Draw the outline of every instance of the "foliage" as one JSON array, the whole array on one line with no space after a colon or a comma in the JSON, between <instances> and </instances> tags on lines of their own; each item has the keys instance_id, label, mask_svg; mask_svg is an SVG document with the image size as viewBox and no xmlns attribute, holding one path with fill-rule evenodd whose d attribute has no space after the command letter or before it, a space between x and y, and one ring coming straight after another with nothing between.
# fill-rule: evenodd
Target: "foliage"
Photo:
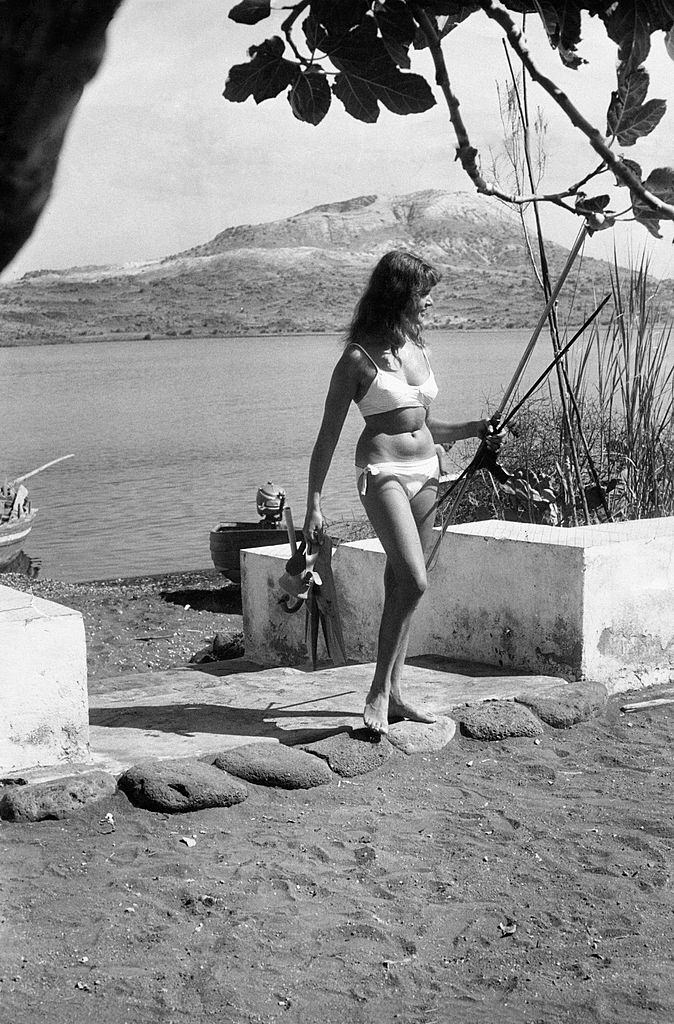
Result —
<instances>
[{"instance_id":1,"label":"foliage","mask_svg":"<svg viewBox=\"0 0 674 1024\"><path fill-rule=\"evenodd\" d=\"M433 57L436 84L443 94L457 141L457 157L479 191L516 203L546 199L584 218L591 231L613 225L617 215L608 210L609 195L588 196L583 190L588 181L611 169L618 184L630 190L629 213L657 237L661 218L674 219L674 169L654 168L645 177L638 163L614 152L613 146L630 147L657 127L667 111L665 101L647 98L649 78L645 65L654 33L666 31L669 51L674 51L674 0L619 0L615 2L567 0L476 0L466 3L453 0L298 0L283 4L282 15L271 7L270 0L243 0L232 8L229 16L240 24L253 25L273 17L280 19L279 32L250 48L247 62L231 67L224 94L229 101L242 102L252 97L257 104L285 93L294 117L314 125L321 123L336 98L351 117L371 124L377 121L382 106L399 115L424 112L436 103L434 92L424 75L411 71L413 51L427 48ZM449 77L441 42L470 18L486 17L497 22L524 68L562 108L573 125L586 136L591 147L601 156L601 165L576 184L549 196L505 195L483 177L478 152L469 139ZM578 53L584 17L598 17L617 50L617 82L608 104L605 134L589 123L557 86L538 70L513 16L541 18L549 42L567 68L578 69L586 62Z\"/></svg>"},{"instance_id":2,"label":"foliage","mask_svg":"<svg viewBox=\"0 0 674 1024\"><path fill-rule=\"evenodd\" d=\"M644 260L625 274L614 264L612 279L614 307L609 323L602 328L593 325L568 369L581 416L571 421L578 441L581 424L613 521L674 515L674 364L668 350L673 327L662 319L657 304L657 287L649 277L647 264ZM582 499L569 468L560 400L550 389L522 409L503 455L513 478L503 485L496 485L488 474L482 472L473 480L456 517L461 521L493 517L563 526L584 524ZM602 497L586 466L581 484L592 522L606 521Z\"/></svg>"}]
</instances>

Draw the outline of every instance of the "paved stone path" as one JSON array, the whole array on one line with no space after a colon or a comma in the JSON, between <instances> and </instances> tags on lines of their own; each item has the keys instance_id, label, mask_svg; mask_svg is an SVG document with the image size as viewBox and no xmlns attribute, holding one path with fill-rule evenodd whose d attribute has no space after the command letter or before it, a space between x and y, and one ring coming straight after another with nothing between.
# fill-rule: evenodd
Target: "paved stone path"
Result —
<instances>
[{"instance_id":1,"label":"paved stone path","mask_svg":"<svg viewBox=\"0 0 674 1024\"><path fill-rule=\"evenodd\" d=\"M375 667L371 664L355 664L340 668L328 667L313 672L299 668L262 669L239 660L199 667L148 673L112 680L109 688L90 697L90 740L95 766L119 773L140 759L210 755L255 741L306 743L350 727L360 728L365 697ZM405 694L410 701L444 715L462 704L498 699L512 699L519 695L543 698L565 684L557 677L500 673L492 667L420 657L406 667Z\"/></svg>"},{"instance_id":2,"label":"paved stone path","mask_svg":"<svg viewBox=\"0 0 674 1024\"><path fill-rule=\"evenodd\" d=\"M435 712L439 720L433 725L406 722L391 726L391 739L376 740L362 725L363 702L375 667L370 664L310 671L296 668L262 669L244 660L116 678L90 699L91 763L20 772L29 785L10 785L0 800L0 816L26 820L59 817L100 796L101 781L122 788L135 804L174 811L229 805L246 798L247 792L239 780L296 789L328 784L335 774L349 777L373 770L393 754L394 746L404 754L437 750L453 739L457 720L468 734L484 740L544 732L536 710L547 723L567 726L587 716L607 699L604 688L568 684L556 677L500 673L491 667L420 657L406 667L406 697L410 702Z\"/></svg>"}]
</instances>

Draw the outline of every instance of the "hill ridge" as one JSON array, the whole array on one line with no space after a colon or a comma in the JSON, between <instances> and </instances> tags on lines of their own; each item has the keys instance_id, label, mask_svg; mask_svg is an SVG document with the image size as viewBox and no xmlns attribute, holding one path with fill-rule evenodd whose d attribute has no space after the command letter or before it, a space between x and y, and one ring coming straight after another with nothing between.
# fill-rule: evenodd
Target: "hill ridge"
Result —
<instances>
[{"instance_id":1,"label":"hill ridge","mask_svg":"<svg viewBox=\"0 0 674 1024\"><path fill-rule=\"evenodd\" d=\"M109 266L37 271L0 286L0 342L4 345L103 339L113 337L238 335L340 331L348 322L356 301L376 260L391 248L410 248L436 265L444 277L434 294L435 304L429 327L468 329L530 327L538 320L542 307L542 295L527 260L518 217L493 199L466 192L427 189L400 195L366 194L312 207L289 217L261 223L230 226L203 243L159 259ZM606 262L585 258L580 279L569 284L566 294L576 293L576 322L595 304L595 291L608 289L610 271ZM551 242L546 246L553 276L564 263L568 250ZM674 282L659 282L659 298L670 316L674 307Z\"/></svg>"}]
</instances>

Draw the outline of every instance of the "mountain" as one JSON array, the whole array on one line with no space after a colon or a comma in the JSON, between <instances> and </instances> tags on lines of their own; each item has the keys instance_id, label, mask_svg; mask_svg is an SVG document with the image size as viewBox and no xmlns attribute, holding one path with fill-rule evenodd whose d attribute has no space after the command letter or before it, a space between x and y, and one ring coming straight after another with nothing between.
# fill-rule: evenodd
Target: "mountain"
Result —
<instances>
[{"instance_id":1,"label":"mountain","mask_svg":"<svg viewBox=\"0 0 674 1024\"><path fill-rule=\"evenodd\" d=\"M123 266L87 267L35 272L0 287L0 344L93 340L120 336L230 335L290 332L341 331L348 323L355 303L376 260L390 248L408 248L425 257L442 271L443 280L434 292L435 308L429 326L460 328L529 328L538 320L542 307L541 293L528 264L518 216L494 200L465 192L426 191L390 197L371 195L314 207L298 215L267 223L227 228L208 242L160 260ZM586 258L578 277L572 272L566 294L576 293L574 322L595 305L597 292L606 293L609 280L608 264ZM674 283L663 281L658 291L658 300L671 315L674 308ZM568 250L549 242L548 256L554 276L564 263Z\"/></svg>"}]
</instances>

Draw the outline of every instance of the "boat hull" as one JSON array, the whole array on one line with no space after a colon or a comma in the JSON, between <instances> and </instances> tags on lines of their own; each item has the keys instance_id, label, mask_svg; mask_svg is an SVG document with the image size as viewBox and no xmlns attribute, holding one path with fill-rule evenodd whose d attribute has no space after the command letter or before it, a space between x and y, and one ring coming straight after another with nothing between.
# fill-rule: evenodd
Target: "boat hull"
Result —
<instances>
[{"instance_id":1,"label":"boat hull","mask_svg":"<svg viewBox=\"0 0 674 1024\"><path fill-rule=\"evenodd\" d=\"M240 583L241 578L240 563L240 553L242 549L256 547L289 544L287 529L277 526L262 526L259 521L254 523L238 522L220 523L210 534L210 551L214 566L227 578L235 583Z\"/></svg>"},{"instance_id":2,"label":"boat hull","mask_svg":"<svg viewBox=\"0 0 674 1024\"><path fill-rule=\"evenodd\" d=\"M25 541L31 530L38 510L35 509L17 519L0 524L0 569L14 560L21 550Z\"/></svg>"}]
</instances>

